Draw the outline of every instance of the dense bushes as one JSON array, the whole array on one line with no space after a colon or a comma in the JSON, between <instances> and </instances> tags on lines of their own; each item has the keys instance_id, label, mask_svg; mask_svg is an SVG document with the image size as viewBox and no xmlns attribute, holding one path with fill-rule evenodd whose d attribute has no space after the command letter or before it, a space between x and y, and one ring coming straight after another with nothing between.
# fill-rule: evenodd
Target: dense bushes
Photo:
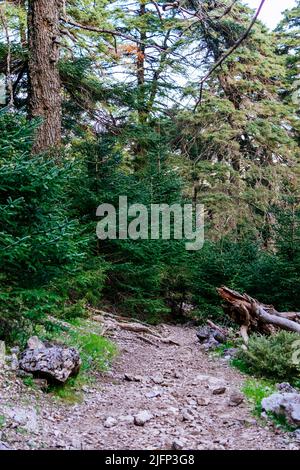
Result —
<instances>
[{"instance_id":1,"label":"dense bushes","mask_svg":"<svg viewBox=\"0 0 300 470\"><path fill-rule=\"evenodd\" d=\"M240 351L239 358L245 366L247 371L255 375L275 379L279 381L285 381L300 384L300 364L293 360L294 355L299 349L299 335L289 332L281 331L276 334L269 337L254 335L250 337L248 349Z\"/></svg>"},{"instance_id":2,"label":"dense bushes","mask_svg":"<svg viewBox=\"0 0 300 470\"><path fill-rule=\"evenodd\" d=\"M81 228L77 219L70 217L70 205L68 196L70 183L75 172L73 166L67 159L59 165L47 156L34 156L30 155L31 141L34 128L22 117L11 114L0 115L1 154L0 171L0 208L1 212L0 229L0 262L1 266L0 289L0 336L12 337L29 334L35 322L41 321L45 313L49 313L63 308L64 302L69 294L68 289L76 290L74 283L78 286L84 284L82 267L86 261L87 238L81 235ZM71 279L69 287L62 288L67 279ZM76 283L74 279L80 273Z\"/></svg>"},{"instance_id":3,"label":"dense bushes","mask_svg":"<svg viewBox=\"0 0 300 470\"><path fill-rule=\"evenodd\" d=\"M1 148L0 175L0 260L1 266L0 289L0 336L25 336L31 333L36 322L41 322L48 312L69 319L86 314L85 304L99 305L104 300L130 315L154 322L183 319L183 304L194 304L193 317L204 321L208 317L214 317L223 323L224 317L215 287L225 284L232 288L246 292L264 302L274 304L278 309L287 310L299 309L299 284L300 250L298 244L300 216L290 200L286 205L287 209L277 214L278 225L274 234L275 253L261 248L259 240L250 235L242 240L234 236L215 241L206 241L203 248L198 251L186 252L184 240L113 240L101 241L96 238L96 207L102 203L112 203L117 209L120 196L127 195L129 204L142 203L148 207L153 203L183 203L182 184L176 173L166 166L167 149L160 140L153 139L149 152L149 163L134 174L126 163L118 138L104 136L97 142L91 138L72 145L59 165L47 155L35 156L30 155L31 139L35 127L22 117L10 114L0 116Z\"/></svg>"}]
</instances>

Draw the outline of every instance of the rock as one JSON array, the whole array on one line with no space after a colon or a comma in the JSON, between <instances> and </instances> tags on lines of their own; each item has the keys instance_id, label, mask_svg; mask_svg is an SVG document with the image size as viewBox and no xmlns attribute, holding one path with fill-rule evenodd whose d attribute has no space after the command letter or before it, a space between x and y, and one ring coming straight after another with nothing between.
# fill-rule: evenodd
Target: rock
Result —
<instances>
[{"instance_id":1,"label":"rock","mask_svg":"<svg viewBox=\"0 0 300 470\"><path fill-rule=\"evenodd\" d=\"M104 423L104 427L106 428L110 428L116 426L118 422L117 421L116 419L112 417L108 417L105 421Z\"/></svg>"},{"instance_id":2,"label":"rock","mask_svg":"<svg viewBox=\"0 0 300 470\"><path fill-rule=\"evenodd\" d=\"M12 354L11 358L10 369L13 371L17 371L19 368L19 362L18 358L16 354Z\"/></svg>"},{"instance_id":3,"label":"rock","mask_svg":"<svg viewBox=\"0 0 300 470\"><path fill-rule=\"evenodd\" d=\"M160 373L156 374L156 375L151 377L151 380L156 384L162 384L164 382L164 378L162 374Z\"/></svg>"},{"instance_id":4,"label":"rock","mask_svg":"<svg viewBox=\"0 0 300 470\"><path fill-rule=\"evenodd\" d=\"M124 376L124 380L132 382L141 382L143 380L142 376L138 375L136 376L129 374L125 373Z\"/></svg>"},{"instance_id":5,"label":"rock","mask_svg":"<svg viewBox=\"0 0 300 470\"><path fill-rule=\"evenodd\" d=\"M151 391L145 394L147 395L144 395L148 398L153 398L161 396L161 393L163 393L159 390L153 390Z\"/></svg>"},{"instance_id":6,"label":"rock","mask_svg":"<svg viewBox=\"0 0 300 470\"><path fill-rule=\"evenodd\" d=\"M36 336L33 336L29 338L27 342L27 348L30 349L35 349L44 348L45 346L43 342Z\"/></svg>"},{"instance_id":7,"label":"rock","mask_svg":"<svg viewBox=\"0 0 300 470\"><path fill-rule=\"evenodd\" d=\"M5 442L1 441L0 442L0 450L11 450L9 446Z\"/></svg>"},{"instance_id":8,"label":"rock","mask_svg":"<svg viewBox=\"0 0 300 470\"><path fill-rule=\"evenodd\" d=\"M213 349L217 347L220 343L225 343L227 338L226 335L223 334L218 330L214 328L208 326L204 326L197 329L196 334L200 342L204 347L206 349Z\"/></svg>"},{"instance_id":9,"label":"rock","mask_svg":"<svg viewBox=\"0 0 300 470\"><path fill-rule=\"evenodd\" d=\"M36 349L27 349L21 354L19 362L19 367L26 372L29 372L40 378L45 378L51 381L55 381L63 384L70 376L76 375L79 371L81 363L80 357L78 351L74 348L69 348L57 345L51 345L47 346L43 345L43 347L39 347Z\"/></svg>"},{"instance_id":10,"label":"rock","mask_svg":"<svg viewBox=\"0 0 300 470\"><path fill-rule=\"evenodd\" d=\"M183 441L179 439L175 439L172 444L171 446L172 450L183 450L185 446L184 442Z\"/></svg>"},{"instance_id":11,"label":"rock","mask_svg":"<svg viewBox=\"0 0 300 470\"><path fill-rule=\"evenodd\" d=\"M182 421L193 421L194 419L194 417L190 411L190 410L185 409L181 411L181 415Z\"/></svg>"},{"instance_id":12,"label":"rock","mask_svg":"<svg viewBox=\"0 0 300 470\"><path fill-rule=\"evenodd\" d=\"M214 388L223 387L227 384L223 380L213 376L208 375L198 374L195 378L193 384L197 386L200 381L200 384L204 384L208 387Z\"/></svg>"},{"instance_id":13,"label":"rock","mask_svg":"<svg viewBox=\"0 0 300 470\"><path fill-rule=\"evenodd\" d=\"M25 429L29 432L36 434L38 434L39 431L37 411L33 408L25 407L18 407L16 406L11 408L7 407L3 408L4 415L8 417L18 426L20 426Z\"/></svg>"},{"instance_id":14,"label":"rock","mask_svg":"<svg viewBox=\"0 0 300 470\"><path fill-rule=\"evenodd\" d=\"M128 423L129 424L133 424L134 422L134 416L130 415L124 415L126 416L121 416L118 418L120 422Z\"/></svg>"},{"instance_id":15,"label":"rock","mask_svg":"<svg viewBox=\"0 0 300 470\"><path fill-rule=\"evenodd\" d=\"M226 387L222 386L220 387L214 388L212 391L213 395L220 395L225 393L226 389Z\"/></svg>"},{"instance_id":16,"label":"rock","mask_svg":"<svg viewBox=\"0 0 300 470\"><path fill-rule=\"evenodd\" d=\"M279 416L284 416L289 424L295 426L300 427L300 394L296 393L275 393L270 396L263 399L261 404L263 410L267 412L271 412Z\"/></svg>"},{"instance_id":17,"label":"rock","mask_svg":"<svg viewBox=\"0 0 300 470\"><path fill-rule=\"evenodd\" d=\"M149 411L145 410L141 411L137 414L134 417L134 424L138 426L143 426L149 421L153 418L153 416Z\"/></svg>"},{"instance_id":18,"label":"rock","mask_svg":"<svg viewBox=\"0 0 300 470\"><path fill-rule=\"evenodd\" d=\"M292 437L299 443L300 443L300 429L297 430L292 433Z\"/></svg>"},{"instance_id":19,"label":"rock","mask_svg":"<svg viewBox=\"0 0 300 470\"><path fill-rule=\"evenodd\" d=\"M210 403L211 402L207 399L202 397L198 397L200 398L197 398L197 404L200 406L208 406Z\"/></svg>"},{"instance_id":20,"label":"rock","mask_svg":"<svg viewBox=\"0 0 300 470\"><path fill-rule=\"evenodd\" d=\"M0 368L4 366L5 362L6 353L6 349L5 342L1 340L0 343Z\"/></svg>"},{"instance_id":21,"label":"rock","mask_svg":"<svg viewBox=\"0 0 300 470\"><path fill-rule=\"evenodd\" d=\"M233 407L238 406L244 401L244 396L241 392L237 391L234 391L230 396L229 398L228 405Z\"/></svg>"},{"instance_id":22,"label":"rock","mask_svg":"<svg viewBox=\"0 0 300 470\"><path fill-rule=\"evenodd\" d=\"M277 384L276 385L277 390L281 393L297 393L297 390L290 385L289 383L285 382Z\"/></svg>"}]
</instances>

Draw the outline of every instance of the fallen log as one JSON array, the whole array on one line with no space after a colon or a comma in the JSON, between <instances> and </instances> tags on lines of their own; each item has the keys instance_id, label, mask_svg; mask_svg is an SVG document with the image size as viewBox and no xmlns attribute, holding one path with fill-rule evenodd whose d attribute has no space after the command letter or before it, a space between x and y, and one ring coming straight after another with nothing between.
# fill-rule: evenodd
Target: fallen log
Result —
<instances>
[{"instance_id":1,"label":"fallen log","mask_svg":"<svg viewBox=\"0 0 300 470\"><path fill-rule=\"evenodd\" d=\"M279 312L271 305L267 305L263 304L246 294L241 294L238 292L228 288L224 286L217 289L218 293L225 302L223 308L226 314L236 323L240 326L240 333L246 345L248 342L250 332L257 332L268 335L273 334L280 329L296 332L300 334L300 325L299 323L300 313L296 312Z\"/></svg>"}]
</instances>

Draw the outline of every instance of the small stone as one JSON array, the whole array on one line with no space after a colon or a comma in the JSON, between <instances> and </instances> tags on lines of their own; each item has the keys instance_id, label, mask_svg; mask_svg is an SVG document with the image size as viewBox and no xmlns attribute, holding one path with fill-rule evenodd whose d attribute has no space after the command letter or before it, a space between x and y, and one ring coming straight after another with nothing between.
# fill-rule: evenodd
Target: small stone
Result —
<instances>
[{"instance_id":1,"label":"small stone","mask_svg":"<svg viewBox=\"0 0 300 470\"><path fill-rule=\"evenodd\" d=\"M199 397L198 399L197 397L197 404L200 406L208 406L210 403L211 402L207 399L203 397Z\"/></svg>"},{"instance_id":2,"label":"small stone","mask_svg":"<svg viewBox=\"0 0 300 470\"><path fill-rule=\"evenodd\" d=\"M161 396L161 391L159 390L153 390L147 393L146 394L145 396L148 398L153 398Z\"/></svg>"},{"instance_id":3,"label":"small stone","mask_svg":"<svg viewBox=\"0 0 300 470\"><path fill-rule=\"evenodd\" d=\"M193 421L194 419L194 418L190 411L188 410L182 410L181 414L182 420L183 421Z\"/></svg>"},{"instance_id":4,"label":"small stone","mask_svg":"<svg viewBox=\"0 0 300 470\"><path fill-rule=\"evenodd\" d=\"M177 371L175 371L173 375L174 378L177 379L181 379L182 377L182 375Z\"/></svg>"},{"instance_id":5,"label":"small stone","mask_svg":"<svg viewBox=\"0 0 300 470\"><path fill-rule=\"evenodd\" d=\"M142 380L142 376L138 375L136 376L126 373L124 375L124 380L132 382L141 382Z\"/></svg>"},{"instance_id":6,"label":"small stone","mask_svg":"<svg viewBox=\"0 0 300 470\"><path fill-rule=\"evenodd\" d=\"M163 375L159 373L160 374L156 374L156 375L151 377L151 380L156 384L162 384L164 381Z\"/></svg>"},{"instance_id":7,"label":"small stone","mask_svg":"<svg viewBox=\"0 0 300 470\"><path fill-rule=\"evenodd\" d=\"M116 419L112 417L108 417L105 421L104 423L104 427L106 428L110 428L115 426L117 425L117 421Z\"/></svg>"},{"instance_id":8,"label":"small stone","mask_svg":"<svg viewBox=\"0 0 300 470\"><path fill-rule=\"evenodd\" d=\"M213 395L220 395L225 393L226 389L226 387L225 387L221 386L223 387L218 387L213 389L212 392Z\"/></svg>"},{"instance_id":9,"label":"small stone","mask_svg":"<svg viewBox=\"0 0 300 470\"><path fill-rule=\"evenodd\" d=\"M143 426L149 421L153 418L153 416L149 411L145 410L140 412L134 416L134 424L138 426Z\"/></svg>"},{"instance_id":10,"label":"small stone","mask_svg":"<svg viewBox=\"0 0 300 470\"><path fill-rule=\"evenodd\" d=\"M172 444L171 448L173 449L171 450L182 450L184 449L184 445L183 441L182 441L179 439L175 439Z\"/></svg>"},{"instance_id":11,"label":"small stone","mask_svg":"<svg viewBox=\"0 0 300 470\"><path fill-rule=\"evenodd\" d=\"M244 396L241 392L235 391L230 395L228 405L233 407L238 406L244 401Z\"/></svg>"}]
</instances>

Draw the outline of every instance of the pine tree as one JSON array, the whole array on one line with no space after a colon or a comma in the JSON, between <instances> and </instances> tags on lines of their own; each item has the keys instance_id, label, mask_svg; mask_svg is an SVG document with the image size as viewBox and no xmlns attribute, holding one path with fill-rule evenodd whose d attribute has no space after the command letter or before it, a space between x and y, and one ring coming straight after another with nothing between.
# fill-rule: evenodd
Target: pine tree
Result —
<instances>
[{"instance_id":1,"label":"pine tree","mask_svg":"<svg viewBox=\"0 0 300 470\"><path fill-rule=\"evenodd\" d=\"M282 102L280 92L284 86L285 72L284 59L276 56L274 37L262 24L258 22L247 39L210 78L204 88L202 103L194 114L187 112L181 113L178 122L178 131L175 143L188 157L192 163L192 173L194 181L194 190L207 209L208 221L214 229L213 236L220 238L225 234L233 231L237 237L249 229L254 231L258 228L266 246L271 240L273 216L270 210L271 205L279 201L281 193L285 192L293 179L293 169L297 160L297 147L292 129L295 118L294 108ZM203 24L199 31L199 37L205 45L207 53L204 59L204 67L209 68L236 42L250 22L252 11L238 2L228 15L216 24L211 23L209 28Z\"/></svg>"}]
</instances>

